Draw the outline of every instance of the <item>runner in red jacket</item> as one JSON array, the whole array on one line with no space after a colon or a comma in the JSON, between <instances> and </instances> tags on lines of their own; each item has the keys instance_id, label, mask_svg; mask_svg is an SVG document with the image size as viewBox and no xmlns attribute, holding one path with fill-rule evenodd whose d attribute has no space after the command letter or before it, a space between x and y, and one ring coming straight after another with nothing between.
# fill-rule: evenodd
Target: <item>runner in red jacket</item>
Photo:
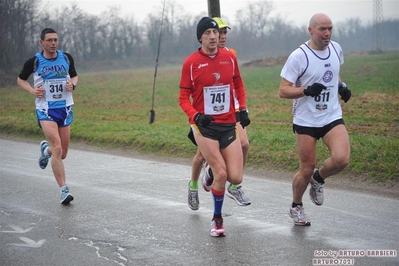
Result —
<instances>
[{"instance_id":1,"label":"runner in red jacket","mask_svg":"<svg viewBox=\"0 0 399 266\"><path fill-rule=\"evenodd\" d=\"M214 176L214 181L211 189L214 200L214 214L211 224L211 236L221 236L225 234L223 223L222 212L226 181L236 184L242 183L243 159L240 141L237 137L236 118L234 99L234 90L242 112L241 122L244 127L250 123L246 109L246 103L244 86L235 56L229 51L218 49L219 29L217 23L209 17L203 17L197 25L197 38L202 45L198 50L185 59L183 64L180 85L180 91L179 104L188 117L198 147L211 168Z\"/></svg>"}]
</instances>

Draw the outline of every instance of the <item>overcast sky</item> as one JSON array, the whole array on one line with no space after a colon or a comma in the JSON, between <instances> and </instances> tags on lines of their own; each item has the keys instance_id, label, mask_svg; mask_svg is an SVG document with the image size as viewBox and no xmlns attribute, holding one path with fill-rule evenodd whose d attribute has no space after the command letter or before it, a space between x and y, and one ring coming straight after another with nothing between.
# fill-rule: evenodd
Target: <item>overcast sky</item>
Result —
<instances>
[{"instance_id":1,"label":"overcast sky","mask_svg":"<svg viewBox=\"0 0 399 266\"><path fill-rule=\"evenodd\" d=\"M272 14L274 16L278 15L288 21L293 21L299 26L306 25L313 14L318 13L326 13L336 23L352 18L358 18L364 23L371 23L373 19L373 0L348 0L344 1L338 0L277 0L273 1L274 8ZM85 11L91 14L99 15L110 6L121 7L123 15L133 15L138 22L143 21L147 15L156 11L162 9L163 0L115 0L111 1L105 0L43 0L43 3L48 3L53 7L69 6L74 2ZM220 0L221 16L234 27L234 19L236 12L244 7L251 2L259 2L259 0ZM195 16L200 14L207 15L208 8L207 5L208 0L171 0L176 3L183 6L186 12ZM383 19L392 18L399 19L399 0L382 0L383 14Z\"/></svg>"}]
</instances>

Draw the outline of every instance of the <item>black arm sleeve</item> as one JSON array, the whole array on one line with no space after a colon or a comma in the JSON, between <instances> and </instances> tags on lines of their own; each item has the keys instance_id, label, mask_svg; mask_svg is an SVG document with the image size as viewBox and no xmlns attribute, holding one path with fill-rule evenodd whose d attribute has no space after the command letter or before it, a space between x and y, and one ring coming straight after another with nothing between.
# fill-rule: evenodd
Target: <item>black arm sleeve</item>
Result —
<instances>
[{"instance_id":1,"label":"black arm sleeve","mask_svg":"<svg viewBox=\"0 0 399 266\"><path fill-rule=\"evenodd\" d=\"M26 61L24 65L22 70L20 72L18 76L20 79L24 80L28 80L29 76L33 73L34 69L34 65L36 58L35 56Z\"/></svg>"},{"instance_id":2,"label":"black arm sleeve","mask_svg":"<svg viewBox=\"0 0 399 266\"><path fill-rule=\"evenodd\" d=\"M74 61L72 57L69 53L64 52L64 54L68 57L69 63L70 64L69 67L69 74L71 78L72 78L78 75L76 70L75 68Z\"/></svg>"}]
</instances>

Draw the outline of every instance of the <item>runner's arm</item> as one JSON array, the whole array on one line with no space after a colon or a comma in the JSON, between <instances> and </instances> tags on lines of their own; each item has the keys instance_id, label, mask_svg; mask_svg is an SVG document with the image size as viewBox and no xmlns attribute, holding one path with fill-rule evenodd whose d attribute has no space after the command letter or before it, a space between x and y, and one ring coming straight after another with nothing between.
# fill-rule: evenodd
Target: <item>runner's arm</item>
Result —
<instances>
[{"instance_id":1,"label":"runner's arm","mask_svg":"<svg viewBox=\"0 0 399 266\"><path fill-rule=\"evenodd\" d=\"M197 113L198 113L196 109L192 106L190 99L191 91L190 89L180 88L179 103L182 109L186 114L188 116L190 124L194 124L195 123L194 118Z\"/></svg>"},{"instance_id":2,"label":"runner's arm","mask_svg":"<svg viewBox=\"0 0 399 266\"><path fill-rule=\"evenodd\" d=\"M293 83L289 81L284 78L282 78L279 87L279 96L280 98L291 99L296 99L305 96L304 91L305 87L292 87Z\"/></svg>"},{"instance_id":3,"label":"runner's arm","mask_svg":"<svg viewBox=\"0 0 399 266\"><path fill-rule=\"evenodd\" d=\"M36 96L36 90L30 85L28 81L27 81L29 77L33 72L35 60L36 57L32 57L25 62L23 67L21 71L18 76L17 80L17 84L24 90L31 94Z\"/></svg>"}]
</instances>

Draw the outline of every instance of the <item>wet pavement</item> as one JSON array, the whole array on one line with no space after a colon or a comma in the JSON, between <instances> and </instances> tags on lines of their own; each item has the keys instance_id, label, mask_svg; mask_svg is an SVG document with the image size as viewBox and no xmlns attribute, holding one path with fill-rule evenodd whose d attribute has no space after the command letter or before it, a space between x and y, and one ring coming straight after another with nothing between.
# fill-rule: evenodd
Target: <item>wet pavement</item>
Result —
<instances>
[{"instance_id":1,"label":"wet pavement","mask_svg":"<svg viewBox=\"0 0 399 266\"><path fill-rule=\"evenodd\" d=\"M324 206L314 206L305 192L304 207L312 222L310 227L294 226L288 212L291 201L291 183L245 175L243 187L252 204L245 207L238 206L232 199L225 198L223 211L226 236L218 238L211 237L209 232L213 209L212 196L200 188L200 210L192 211L187 205L187 189L191 168L186 165L140 159L78 149L71 149L65 163L68 186L75 199L68 207L59 204L59 191L49 165L44 171L38 167L39 145L20 141L0 139L0 265L216 265L399 265L397 253L399 249L399 198L333 189L326 182Z\"/></svg>"}]
</instances>

